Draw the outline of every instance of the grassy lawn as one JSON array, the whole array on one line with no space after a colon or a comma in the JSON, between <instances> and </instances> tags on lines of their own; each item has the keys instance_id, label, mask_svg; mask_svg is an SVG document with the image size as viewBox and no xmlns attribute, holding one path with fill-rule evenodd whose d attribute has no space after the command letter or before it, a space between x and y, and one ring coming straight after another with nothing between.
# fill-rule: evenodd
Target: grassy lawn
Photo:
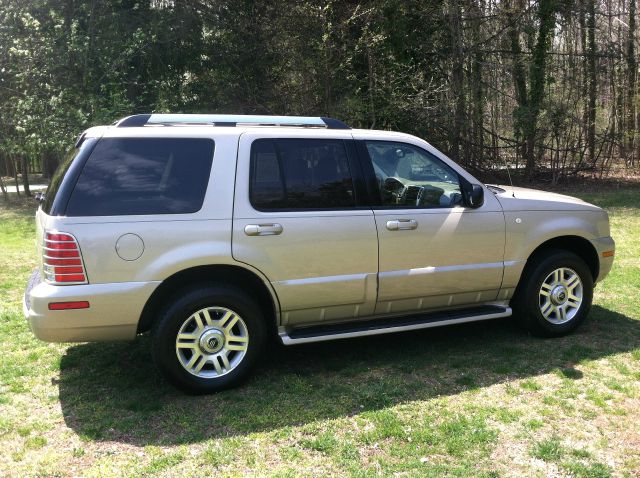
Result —
<instances>
[{"instance_id":1,"label":"grassy lawn","mask_svg":"<svg viewBox=\"0 0 640 478\"><path fill-rule=\"evenodd\" d=\"M34 267L32 203L0 204L0 476L340 476L573 476L577 477L640 476L640 188L602 193L573 193L608 208L618 249L614 270L605 282L597 286L591 319L572 336L548 341L526 336L507 319L413 333L288 348L275 347L246 387L211 396L189 397L174 390L159 377L150 359L148 340L143 337L132 343L59 345L40 342L31 335L21 313L21 295L30 270Z\"/></svg>"}]
</instances>

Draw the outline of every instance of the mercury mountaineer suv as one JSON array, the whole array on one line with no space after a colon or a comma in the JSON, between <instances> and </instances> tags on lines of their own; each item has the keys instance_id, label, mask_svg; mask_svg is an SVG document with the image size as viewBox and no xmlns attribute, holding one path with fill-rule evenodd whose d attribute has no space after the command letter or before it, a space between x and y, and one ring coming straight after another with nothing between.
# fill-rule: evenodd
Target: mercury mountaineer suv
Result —
<instances>
[{"instance_id":1,"label":"mercury mountaineer suv","mask_svg":"<svg viewBox=\"0 0 640 478\"><path fill-rule=\"evenodd\" d=\"M154 362L170 382L189 392L206 393L232 387L246 377L272 335L289 345L411 330L512 316L534 334L557 337L571 332L586 318L591 305L593 288L611 269L615 248L606 211L575 198L527 189L483 184L424 140L403 133L354 129L335 119L314 117L146 114L127 117L109 126L92 127L80 135L75 151L60 164L36 214L37 250L42 263L30 280L24 298L24 313L35 336L53 342L129 340L149 331Z\"/></svg>"}]
</instances>

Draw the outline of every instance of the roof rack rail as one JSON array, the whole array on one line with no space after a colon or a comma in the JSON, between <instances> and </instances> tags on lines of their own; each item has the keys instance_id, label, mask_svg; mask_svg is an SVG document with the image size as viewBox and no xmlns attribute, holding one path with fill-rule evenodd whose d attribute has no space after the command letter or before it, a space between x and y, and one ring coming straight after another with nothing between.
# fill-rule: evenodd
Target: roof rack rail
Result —
<instances>
[{"instance_id":1,"label":"roof rack rail","mask_svg":"<svg viewBox=\"0 0 640 478\"><path fill-rule=\"evenodd\" d=\"M332 118L320 117L280 116L258 115L235 115L213 114L138 114L121 119L115 123L116 127L138 127L150 125L196 125L229 126L233 127L237 125L276 126L323 127L329 129L352 129L341 121Z\"/></svg>"}]
</instances>

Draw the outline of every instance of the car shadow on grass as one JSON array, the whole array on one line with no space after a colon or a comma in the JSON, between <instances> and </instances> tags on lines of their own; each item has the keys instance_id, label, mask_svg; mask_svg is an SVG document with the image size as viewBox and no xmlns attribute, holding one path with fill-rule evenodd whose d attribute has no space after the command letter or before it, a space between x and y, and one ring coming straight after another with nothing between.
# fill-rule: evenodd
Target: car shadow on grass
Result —
<instances>
[{"instance_id":1,"label":"car shadow on grass","mask_svg":"<svg viewBox=\"0 0 640 478\"><path fill-rule=\"evenodd\" d=\"M509 320L498 320L413 332L292 347L273 346L248 383L239 388L208 396L187 396L173 388L160 377L151 360L148 338L142 337L132 343L84 344L70 347L62 358L59 385L59 396L66 425L87 439L117 441L140 446L193 443L208 439L250 434L352 415L408 402L446 395L558 370L568 378L579 380L583 375L573 367L578 363L640 348L640 321L595 305L588 322L572 335L563 338L545 340L527 336Z\"/></svg>"}]
</instances>

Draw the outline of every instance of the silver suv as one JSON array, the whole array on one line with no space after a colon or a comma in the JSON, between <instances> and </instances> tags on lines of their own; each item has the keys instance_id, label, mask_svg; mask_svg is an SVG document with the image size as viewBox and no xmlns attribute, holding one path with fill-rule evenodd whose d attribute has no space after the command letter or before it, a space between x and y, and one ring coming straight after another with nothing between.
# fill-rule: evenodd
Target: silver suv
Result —
<instances>
[{"instance_id":1,"label":"silver suv","mask_svg":"<svg viewBox=\"0 0 640 478\"><path fill-rule=\"evenodd\" d=\"M37 247L42 263L29 282L23 310L36 337L55 342L130 340L150 330L154 361L170 382L190 392L211 392L231 387L245 378L272 335L287 345L404 331L511 316L536 335L559 336L572 331L589 314L594 284L604 278L612 267L614 247L606 211L575 198L525 189L484 185L422 139L402 133L353 129L331 118L299 117L152 114L128 116L111 126L91 128L80 135L75 151L60 165L37 212Z\"/></svg>"}]
</instances>

